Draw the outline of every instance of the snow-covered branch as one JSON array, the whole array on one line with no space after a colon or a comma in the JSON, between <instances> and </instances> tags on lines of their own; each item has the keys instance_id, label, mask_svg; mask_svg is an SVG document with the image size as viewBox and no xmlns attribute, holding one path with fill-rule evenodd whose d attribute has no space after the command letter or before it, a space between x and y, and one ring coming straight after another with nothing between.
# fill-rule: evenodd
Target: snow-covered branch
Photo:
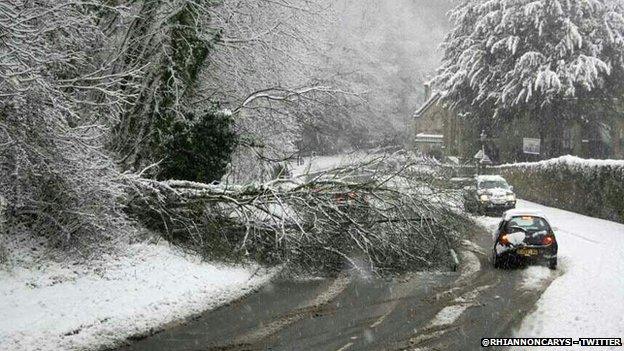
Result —
<instances>
[{"instance_id":1,"label":"snow-covered branch","mask_svg":"<svg viewBox=\"0 0 624 351\"><path fill-rule=\"evenodd\" d=\"M209 185L182 181L159 182L140 178L128 179L135 191L128 210L150 226L165 232L167 237L180 245L215 255L227 243L227 253L237 252L251 256L264 262L278 262L291 261L305 269L333 271L339 270L344 257L354 261L363 259L370 268L377 271L419 267L431 267L441 264L447 248L455 239L456 232L464 219L447 208L443 202L444 196L429 187L432 174L418 172L421 165L409 162L396 168L387 158L378 158L371 161L311 174L304 174L293 179L278 179L267 182L246 185L216 184Z\"/></svg>"},{"instance_id":2,"label":"snow-covered branch","mask_svg":"<svg viewBox=\"0 0 624 351\"><path fill-rule=\"evenodd\" d=\"M444 91L446 99L452 106L470 110L477 106L486 106L496 113L520 106L547 106L559 100L598 94L613 96L622 91L621 78L624 74L624 5L618 0L590 1L578 0L571 1L545 0L512 2L501 0L486 1L467 1L453 10L452 18L455 26L444 42L445 57L436 80L437 85Z\"/></svg>"}]
</instances>

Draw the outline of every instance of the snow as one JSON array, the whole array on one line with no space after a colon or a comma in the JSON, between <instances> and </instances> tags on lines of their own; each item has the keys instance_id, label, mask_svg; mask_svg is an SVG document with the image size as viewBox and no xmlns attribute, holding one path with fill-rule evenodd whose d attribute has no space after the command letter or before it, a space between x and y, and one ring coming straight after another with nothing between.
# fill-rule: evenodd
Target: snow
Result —
<instances>
[{"instance_id":1,"label":"snow","mask_svg":"<svg viewBox=\"0 0 624 351\"><path fill-rule=\"evenodd\" d=\"M545 267L531 266L522 271L520 288L527 290L539 290L553 275L557 276L539 299L533 312L529 313L514 332L514 337L620 337L624 332L624 278L624 224L621 224L544 206L518 199L517 207L520 212L539 212L548 218L550 224L554 227L558 242L558 270L552 271ZM493 231L501 218L479 217L477 220ZM571 350L582 348L566 347Z\"/></svg>"},{"instance_id":2,"label":"snow","mask_svg":"<svg viewBox=\"0 0 624 351\"><path fill-rule=\"evenodd\" d=\"M295 165L292 170L293 176L299 176L306 173L312 173L326 171L333 168L344 167L360 163L383 158L384 154L376 154L372 152L362 151L358 151L348 154L341 154L325 156L317 156L304 158L304 165Z\"/></svg>"},{"instance_id":3,"label":"snow","mask_svg":"<svg viewBox=\"0 0 624 351\"><path fill-rule=\"evenodd\" d=\"M560 165L564 165L570 168L581 169L597 167L613 167L624 168L624 160L600 159L585 159L570 155L561 156L561 157L535 162L525 162L521 163L505 164L495 167L496 168L508 168L512 167L519 168L546 168Z\"/></svg>"},{"instance_id":4,"label":"snow","mask_svg":"<svg viewBox=\"0 0 624 351\"><path fill-rule=\"evenodd\" d=\"M21 265L9 271L0 271L0 310L2 314L0 321L0 350L67 350L112 347L131 336L146 334L236 299L266 283L273 273L253 267L235 267L202 262L196 257L182 254L167 244L134 244L118 253L106 256L96 263L66 264L53 263Z\"/></svg>"},{"instance_id":5,"label":"snow","mask_svg":"<svg viewBox=\"0 0 624 351\"><path fill-rule=\"evenodd\" d=\"M522 108L533 103L550 104L554 99L579 97L583 92L604 91L610 89L604 82L607 77L624 69L621 50L624 31L621 20L624 10L621 0L599 1L575 0L558 1L534 0L519 1L499 0L465 1L449 12L454 28L443 42L444 58L434 80L436 86L448 90L445 101L453 106L481 106L487 103L495 105L495 116L512 107ZM617 46L620 50L608 50L611 45Z\"/></svg>"},{"instance_id":6,"label":"snow","mask_svg":"<svg viewBox=\"0 0 624 351\"><path fill-rule=\"evenodd\" d=\"M624 225L543 206L525 201L519 201L518 208L534 208L546 214L550 220L551 225L558 228L556 232L559 248L558 257L561 276L554 280L536 304L536 309L525 318L514 336L519 337L621 337L624 332L624 259ZM528 286L539 284L545 272L541 269L527 272L527 276L533 276L532 280L526 280L523 285Z\"/></svg>"},{"instance_id":7,"label":"snow","mask_svg":"<svg viewBox=\"0 0 624 351\"><path fill-rule=\"evenodd\" d=\"M441 134L431 134L423 133L419 133L415 136L418 138L426 138L439 139L443 139L444 136Z\"/></svg>"},{"instance_id":8,"label":"snow","mask_svg":"<svg viewBox=\"0 0 624 351\"><path fill-rule=\"evenodd\" d=\"M502 176L498 175L479 175L475 177L477 181L481 182L486 181L502 181L506 182L506 181Z\"/></svg>"},{"instance_id":9,"label":"snow","mask_svg":"<svg viewBox=\"0 0 624 351\"><path fill-rule=\"evenodd\" d=\"M436 314L430 324L430 326L434 327L439 326L444 326L453 324L463 313L467 308L472 306L468 304L460 304L458 305L451 305L445 307Z\"/></svg>"},{"instance_id":10,"label":"snow","mask_svg":"<svg viewBox=\"0 0 624 351\"><path fill-rule=\"evenodd\" d=\"M466 250L459 250L460 260L460 276L458 279L458 283L462 283L471 281L478 274L482 267L478 258L472 251Z\"/></svg>"},{"instance_id":11,"label":"snow","mask_svg":"<svg viewBox=\"0 0 624 351\"><path fill-rule=\"evenodd\" d=\"M543 285L547 283L552 275L556 273L546 267L540 266L530 266L525 270L521 284L521 287L526 290L537 290L542 289Z\"/></svg>"},{"instance_id":12,"label":"snow","mask_svg":"<svg viewBox=\"0 0 624 351\"><path fill-rule=\"evenodd\" d=\"M516 232L508 234L507 235L508 240L512 245L516 245L520 244L524 241L526 237L526 233L522 232Z\"/></svg>"}]
</instances>

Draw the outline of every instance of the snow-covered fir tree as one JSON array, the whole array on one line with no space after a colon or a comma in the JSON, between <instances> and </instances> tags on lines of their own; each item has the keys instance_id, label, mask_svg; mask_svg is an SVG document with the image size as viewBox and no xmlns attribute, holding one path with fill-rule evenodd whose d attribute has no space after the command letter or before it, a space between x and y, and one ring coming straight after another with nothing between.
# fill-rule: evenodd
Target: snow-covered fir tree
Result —
<instances>
[{"instance_id":1,"label":"snow-covered fir tree","mask_svg":"<svg viewBox=\"0 0 624 351\"><path fill-rule=\"evenodd\" d=\"M486 119L503 120L514 115L514 111L533 112L556 106L560 114L549 114L557 118L565 118L566 112L599 104L609 104L622 93L624 70L624 3L618 0L467 0L450 12L454 27L443 43L444 58L435 80L449 106L471 115Z\"/></svg>"}]
</instances>

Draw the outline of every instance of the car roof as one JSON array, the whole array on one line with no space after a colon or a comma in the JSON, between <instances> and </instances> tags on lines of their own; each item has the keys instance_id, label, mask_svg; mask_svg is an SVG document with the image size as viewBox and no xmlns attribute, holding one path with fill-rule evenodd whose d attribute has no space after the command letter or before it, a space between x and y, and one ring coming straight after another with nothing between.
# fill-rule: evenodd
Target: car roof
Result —
<instances>
[{"instance_id":1,"label":"car roof","mask_svg":"<svg viewBox=\"0 0 624 351\"><path fill-rule=\"evenodd\" d=\"M516 217L526 216L537 217L542 218L549 222L547 218L544 213L538 210L532 209L512 209L507 211L506 211L503 216L505 221L509 221L511 218Z\"/></svg>"},{"instance_id":2,"label":"car roof","mask_svg":"<svg viewBox=\"0 0 624 351\"><path fill-rule=\"evenodd\" d=\"M479 175L475 177L477 181L481 182L482 181L501 181L501 180L506 182L505 178L499 175Z\"/></svg>"}]
</instances>

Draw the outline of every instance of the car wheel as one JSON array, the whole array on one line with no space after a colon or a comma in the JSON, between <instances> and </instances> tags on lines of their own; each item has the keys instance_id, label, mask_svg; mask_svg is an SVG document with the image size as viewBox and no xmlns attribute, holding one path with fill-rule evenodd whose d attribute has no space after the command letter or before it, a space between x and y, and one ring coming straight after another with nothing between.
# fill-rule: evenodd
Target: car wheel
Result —
<instances>
[{"instance_id":1,"label":"car wheel","mask_svg":"<svg viewBox=\"0 0 624 351\"><path fill-rule=\"evenodd\" d=\"M548 265L549 269L554 270L558 269L557 268L557 258L554 258L549 260Z\"/></svg>"},{"instance_id":2,"label":"car wheel","mask_svg":"<svg viewBox=\"0 0 624 351\"><path fill-rule=\"evenodd\" d=\"M494 254L493 261L494 267L495 269L499 269L502 268L502 260L498 255Z\"/></svg>"}]
</instances>

